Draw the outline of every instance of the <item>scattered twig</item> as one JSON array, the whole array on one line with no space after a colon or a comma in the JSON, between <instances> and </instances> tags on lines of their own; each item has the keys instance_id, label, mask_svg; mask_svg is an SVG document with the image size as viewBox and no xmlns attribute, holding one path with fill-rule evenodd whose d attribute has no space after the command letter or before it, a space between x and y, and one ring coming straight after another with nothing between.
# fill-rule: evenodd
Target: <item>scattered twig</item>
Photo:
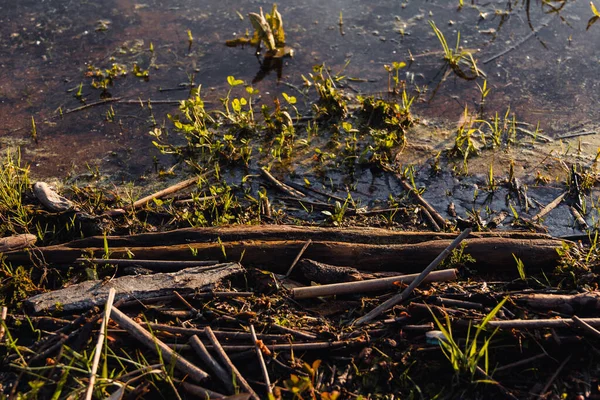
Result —
<instances>
[{"instance_id":1,"label":"scattered twig","mask_svg":"<svg viewBox=\"0 0 600 400\"><path fill-rule=\"evenodd\" d=\"M94 385L95 383L97 370L102 352L102 348L104 343L106 329L110 316L116 292L114 288L111 288L108 294L108 297L105 306L104 316L101 324L98 338L94 354L87 390L85 396L85 400L91 400L92 398Z\"/></svg>"},{"instance_id":2,"label":"scattered twig","mask_svg":"<svg viewBox=\"0 0 600 400\"><path fill-rule=\"evenodd\" d=\"M543 396L548 390L554 381L558 376L567 363L569 362L572 356L572 354L568 355L559 366L555 372L549 379L543 388L539 393L539 396Z\"/></svg>"},{"instance_id":3,"label":"scattered twig","mask_svg":"<svg viewBox=\"0 0 600 400\"><path fill-rule=\"evenodd\" d=\"M421 206L428 212L431 217L437 224L441 228L445 228L448 224L448 222L417 192L403 177L398 174L395 174L401 185L406 191L412 194L419 204Z\"/></svg>"},{"instance_id":4,"label":"scattered twig","mask_svg":"<svg viewBox=\"0 0 600 400\"><path fill-rule=\"evenodd\" d=\"M299 339L312 340L316 340L317 336L311 333L306 332L286 327L276 324L272 324L269 326L273 329L278 330L285 333L288 333Z\"/></svg>"},{"instance_id":5,"label":"scattered twig","mask_svg":"<svg viewBox=\"0 0 600 400\"><path fill-rule=\"evenodd\" d=\"M136 209L146 205L153 200L161 198L167 195L172 194L184 189L197 183L201 179L205 177L214 172L214 170L210 170L200 175L186 180L159 191L150 195L144 197L136 201L130 206L124 207L127 209Z\"/></svg>"},{"instance_id":6,"label":"scattered twig","mask_svg":"<svg viewBox=\"0 0 600 400\"><path fill-rule=\"evenodd\" d=\"M290 275L293 269L304 253L308 247L312 242L312 241L310 238L302 248L292 263L285 275L286 279Z\"/></svg>"},{"instance_id":7,"label":"scattered twig","mask_svg":"<svg viewBox=\"0 0 600 400\"><path fill-rule=\"evenodd\" d=\"M256 400L260 400L259 396L256 393L233 364L225 352L219 341L214 334L210 327L205 327L205 333L207 337L211 343L214 351L229 372L229 375L235 375L236 380L244 390L251 394L252 399Z\"/></svg>"},{"instance_id":8,"label":"scattered twig","mask_svg":"<svg viewBox=\"0 0 600 400\"><path fill-rule=\"evenodd\" d=\"M514 44L510 46L504 50L494 55L483 61L483 64L487 64L493 61L518 48L519 47L531 38L538 35L536 34L547 25L554 16L555 15L550 15L552 16L546 18L534 29L521 39Z\"/></svg>"},{"instance_id":9,"label":"scattered twig","mask_svg":"<svg viewBox=\"0 0 600 400\"><path fill-rule=\"evenodd\" d=\"M165 360L165 364L174 363L175 367L184 373L190 376L195 381L199 382L209 377L206 372L192 364L187 360L173 351L165 344L143 328L138 324L115 307L113 305L111 318L140 342L150 349L158 353Z\"/></svg>"},{"instance_id":10,"label":"scattered twig","mask_svg":"<svg viewBox=\"0 0 600 400\"><path fill-rule=\"evenodd\" d=\"M260 170L263 175L272 183L278 188L282 191L291 196L295 198L302 198L306 197L305 194L291 187L286 184L281 182L274 177L264 166Z\"/></svg>"},{"instance_id":11,"label":"scattered twig","mask_svg":"<svg viewBox=\"0 0 600 400\"><path fill-rule=\"evenodd\" d=\"M529 363L548 356L546 353L542 353L535 356L527 358L527 359L520 360L516 362L499 367L494 370L494 373L496 373L510 369L516 367L523 365L525 365Z\"/></svg>"},{"instance_id":12,"label":"scattered twig","mask_svg":"<svg viewBox=\"0 0 600 400\"><path fill-rule=\"evenodd\" d=\"M210 354L204 345L200 340L197 335L192 335L194 336L190 337L189 343L199 357L202 361L216 376L225 386L229 393L231 394L235 393L235 388L232 382L232 376L226 372L223 368Z\"/></svg>"},{"instance_id":13,"label":"scattered twig","mask_svg":"<svg viewBox=\"0 0 600 400\"><path fill-rule=\"evenodd\" d=\"M406 299L418 285L422 283L425 278L464 240L471 232L471 228L467 228L445 249L437 256L412 283L401 293L389 299L382 304L354 322L355 325L360 325L368 322L375 318L390 308Z\"/></svg>"},{"instance_id":14,"label":"scattered twig","mask_svg":"<svg viewBox=\"0 0 600 400\"><path fill-rule=\"evenodd\" d=\"M271 386L270 378L268 372L267 367L264 360L263 354L263 350L262 350L255 332L254 326L250 323L250 332L252 336L252 339L255 345L257 354L265 382L266 389L269 396L273 393Z\"/></svg>"},{"instance_id":15,"label":"scattered twig","mask_svg":"<svg viewBox=\"0 0 600 400\"><path fill-rule=\"evenodd\" d=\"M551 202L547 205L537 214L533 217L532 216L532 221L536 222L538 221L555 208L561 203L564 198L568 193L569 192L564 192Z\"/></svg>"},{"instance_id":16,"label":"scattered twig","mask_svg":"<svg viewBox=\"0 0 600 400\"><path fill-rule=\"evenodd\" d=\"M422 213L426 218L432 230L436 232L440 232L441 230L440 226L438 224L431 214L425 207L421 206L420 209Z\"/></svg>"},{"instance_id":17,"label":"scattered twig","mask_svg":"<svg viewBox=\"0 0 600 400\"><path fill-rule=\"evenodd\" d=\"M593 335L598 339L600 339L600 331L595 328L589 324L583 319L580 318L576 316L571 317L575 323L582 328L587 332Z\"/></svg>"},{"instance_id":18,"label":"scattered twig","mask_svg":"<svg viewBox=\"0 0 600 400\"><path fill-rule=\"evenodd\" d=\"M188 328L155 323L144 324L154 331L160 331L189 336L192 335L203 335L207 332L205 328ZM215 337L225 340L247 340L252 338L251 334L247 332L212 330ZM290 337L286 335L268 334L259 334L259 339L267 341L288 341Z\"/></svg>"},{"instance_id":19,"label":"scattered twig","mask_svg":"<svg viewBox=\"0 0 600 400\"><path fill-rule=\"evenodd\" d=\"M208 400L217 399L225 399L226 397L224 395L196 385L192 384L188 382L182 382L181 385L183 389L194 396L199 399L210 399Z\"/></svg>"}]
</instances>

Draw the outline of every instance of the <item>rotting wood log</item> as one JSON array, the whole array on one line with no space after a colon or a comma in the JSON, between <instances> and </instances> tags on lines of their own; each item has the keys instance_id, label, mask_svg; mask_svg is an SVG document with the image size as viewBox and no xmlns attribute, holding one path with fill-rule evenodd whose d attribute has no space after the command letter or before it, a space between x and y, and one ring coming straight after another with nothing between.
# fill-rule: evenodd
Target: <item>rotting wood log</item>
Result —
<instances>
[{"instance_id":1,"label":"rotting wood log","mask_svg":"<svg viewBox=\"0 0 600 400\"><path fill-rule=\"evenodd\" d=\"M322 284L328 284L346 282L351 282L362 281L363 278L359 271L355 268L337 266L321 263L308 259L303 259L299 261L297 269L305 279Z\"/></svg>"},{"instance_id":2,"label":"rotting wood log","mask_svg":"<svg viewBox=\"0 0 600 400\"><path fill-rule=\"evenodd\" d=\"M166 232L148 233L126 236L106 236L108 248L121 247L143 247L161 245L165 246L179 244L217 242L227 242L253 240L270 241L300 241L304 243L310 239L314 241L326 241L384 245L385 244L411 244L434 240L446 239L451 240L457 236L453 233L396 231L379 228L353 228L347 227L339 228L308 227L288 225L232 225L234 226L195 228L184 228ZM517 231L499 231L495 232L474 232L470 234L469 238L499 238L522 239L552 239L550 235L545 234ZM69 248L103 248L105 238L101 236L96 236L68 242L62 246Z\"/></svg>"},{"instance_id":3,"label":"rotting wood log","mask_svg":"<svg viewBox=\"0 0 600 400\"><path fill-rule=\"evenodd\" d=\"M166 260L215 260L226 261L224 254L231 260L239 260L243 258L244 265L267 269L277 273L284 273L304 245L305 241L268 241L250 240L239 242L205 243L190 243L167 246L139 247L111 247L111 257L116 258L127 258L131 252L143 259ZM393 271L401 273L411 273L421 271L450 244L451 240L434 240L415 244L390 244L382 245L325 241L313 241L304 254L306 258L327 264L348 266L367 271ZM556 250L562 245L562 241L554 239L510 239L498 237L465 239L466 252L476 259L475 267L481 272L516 272L513 254L524 262L530 271L542 269L553 269L559 257ZM30 257L42 259L49 263L60 264L71 264L84 253L99 258L105 253L104 247L82 249L59 245L35 249L33 255L26 251L5 253L7 261L15 263L30 263Z\"/></svg>"},{"instance_id":4,"label":"rotting wood log","mask_svg":"<svg viewBox=\"0 0 600 400\"><path fill-rule=\"evenodd\" d=\"M105 304L110 288L116 289L116 300L141 299L171 294L174 290L188 292L207 290L220 280L231 275L244 271L239 263L216 264L210 271L205 267L189 268L173 273L159 273L151 275L137 276L127 276L116 278L106 282L99 280L86 281L66 288L33 296L25 300L24 304L33 309L36 313L49 310L56 310L59 306L64 311L85 310L97 305Z\"/></svg>"},{"instance_id":5,"label":"rotting wood log","mask_svg":"<svg viewBox=\"0 0 600 400\"><path fill-rule=\"evenodd\" d=\"M34 245L37 240L36 236L32 234L22 234L1 238L0 239L0 253L4 253L4 252L20 250Z\"/></svg>"},{"instance_id":6,"label":"rotting wood log","mask_svg":"<svg viewBox=\"0 0 600 400\"><path fill-rule=\"evenodd\" d=\"M530 307L547 310L553 310L565 314L572 315L578 312L585 311L600 311L600 292L587 292L574 295L542 294L527 294L512 296L517 302L526 304Z\"/></svg>"}]
</instances>

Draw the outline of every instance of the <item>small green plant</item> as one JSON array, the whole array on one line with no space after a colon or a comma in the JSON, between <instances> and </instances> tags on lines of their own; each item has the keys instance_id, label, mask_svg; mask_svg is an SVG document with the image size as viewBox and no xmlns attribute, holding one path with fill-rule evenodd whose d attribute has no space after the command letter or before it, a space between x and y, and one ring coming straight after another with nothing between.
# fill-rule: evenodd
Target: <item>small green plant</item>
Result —
<instances>
[{"instance_id":1,"label":"small green plant","mask_svg":"<svg viewBox=\"0 0 600 400\"><path fill-rule=\"evenodd\" d=\"M338 118L344 118L348 112L347 99L343 92L337 88L334 80L329 73L324 64L313 66L313 73L310 74L315 88L319 97L319 102L313 105L315 112L318 117Z\"/></svg>"},{"instance_id":2,"label":"small green plant","mask_svg":"<svg viewBox=\"0 0 600 400\"><path fill-rule=\"evenodd\" d=\"M590 5L593 15L588 22L586 30L587 30L596 22L600 19L600 13L593 2L591 1L590 0Z\"/></svg>"},{"instance_id":3,"label":"small green plant","mask_svg":"<svg viewBox=\"0 0 600 400\"><path fill-rule=\"evenodd\" d=\"M507 299L507 297L497 304L484 319L475 327L475 332L472 336L472 327L470 324L467 333L464 348L459 347L458 341L453 335L450 318L446 313L445 318L445 325L437 318L431 309L430 309L436 325L443 335L443 340L440 340L440 347L457 375L467 375L473 381L483 359L483 370L487 376L489 369L489 345L497 329L480 343L480 336L485 330L486 325L491 321L503 306Z\"/></svg>"},{"instance_id":4,"label":"small green plant","mask_svg":"<svg viewBox=\"0 0 600 400\"><path fill-rule=\"evenodd\" d=\"M384 65L384 67L388 73L388 93L400 93L400 89L403 88L403 82L399 78L399 70L407 66L406 62L393 62L392 65ZM392 80L394 84L392 87Z\"/></svg>"},{"instance_id":5,"label":"small green plant","mask_svg":"<svg viewBox=\"0 0 600 400\"><path fill-rule=\"evenodd\" d=\"M334 208L333 212L326 210L322 211L322 213L330 217L331 221L332 221L333 225L338 226L342 224L343 220L348 209L348 204L351 199L352 198L348 197L343 204L338 201L335 202Z\"/></svg>"},{"instance_id":6,"label":"small green plant","mask_svg":"<svg viewBox=\"0 0 600 400\"><path fill-rule=\"evenodd\" d=\"M24 195L29 189L30 184L29 177L29 167L21 167L20 151L14 154L8 149L5 156L0 163L0 237L10 234L28 233L31 224L33 211L30 207L24 204Z\"/></svg>"},{"instance_id":7,"label":"small green plant","mask_svg":"<svg viewBox=\"0 0 600 400\"><path fill-rule=\"evenodd\" d=\"M449 71L453 71L458 76L464 79L473 80L482 75L482 73L478 68L475 60L471 52L463 49L460 46L460 31L458 34L455 48L450 48L443 34L433 21L429 21L430 25L442 46L445 60L449 69L444 78L446 77Z\"/></svg>"},{"instance_id":8,"label":"small green plant","mask_svg":"<svg viewBox=\"0 0 600 400\"><path fill-rule=\"evenodd\" d=\"M521 280L526 280L527 276L526 278L525 267L523 261L520 259L513 253L513 258L515 259L518 273Z\"/></svg>"}]
</instances>

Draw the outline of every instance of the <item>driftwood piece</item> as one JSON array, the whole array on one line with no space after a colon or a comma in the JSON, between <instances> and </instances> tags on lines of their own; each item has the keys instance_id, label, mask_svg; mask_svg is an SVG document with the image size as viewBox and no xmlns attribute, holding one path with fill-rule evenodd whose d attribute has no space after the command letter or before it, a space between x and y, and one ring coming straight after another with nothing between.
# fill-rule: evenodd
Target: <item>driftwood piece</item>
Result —
<instances>
[{"instance_id":1,"label":"driftwood piece","mask_svg":"<svg viewBox=\"0 0 600 400\"><path fill-rule=\"evenodd\" d=\"M297 269L308 280L321 284L362 281L363 278L357 269L349 267L335 266L322 263L308 259L303 259L299 261Z\"/></svg>"},{"instance_id":2,"label":"driftwood piece","mask_svg":"<svg viewBox=\"0 0 600 400\"><path fill-rule=\"evenodd\" d=\"M173 363L177 369L186 374L195 381L199 382L205 379L209 376L206 372L197 367L173 351L165 344L143 328L129 317L113 306L112 309L111 318L139 341L147 347L152 350L160 353L166 365Z\"/></svg>"},{"instance_id":3,"label":"driftwood piece","mask_svg":"<svg viewBox=\"0 0 600 400\"><path fill-rule=\"evenodd\" d=\"M355 282L337 283L324 285L295 288L291 290L292 297L296 299L302 299L335 295L354 294L385 290L390 290L398 287L395 283L411 283L417 278L419 274L412 274L410 275L403 275ZM455 280L457 275L457 269L450 269L452 270L436 271L432 272L425 280L425 282Z\"/></svg>"},{"instance_id":4,"label":"driftwood piece","mask_svg":"<svg viewBox=\"0 0 600 400\"><path fill-rule=\"evenodd\" d=\"M581 294L571 295L543 294L527 294L514 296L515 301L527 304L527 306L539 309L552 310L565 314L572 315L578 312L585 311L596 312L600 311L600 292L586 292Z\"/></svg>"},{"instance_id":5,"label":"driftwood piece","mask_svg":"<svg viewBox=\"0 0 600 400\"><path fill-rule=\"evenodd\" d=\"M51 211L56 212L62 212L70 210L74 208L74 204L69 200L61 196L52 189L51 189L47 183L39 181L41 182L36 182L33 186L33 192L35 196L40 202L42 205Z\"/></svg>"},{"instance_id":6,"label":"driftwood piece","mask_svg":"<svg viewBox=\"0 0 600 400\"><path fill-rule=\"evenodd\" d=\"M29 247L34 244L37 240L36 236L32 234L21 234L3 238L0 238L0 253L11 251L15 251Z\"/></svg>"},{"instance_id":7,"label":"driftwood piece","mask_svg":"<svg viewBox=\"0 0 600 400\"><path fill-rule=\"evenodd\" d=\"M63 289L36 295L25 300L25 304L33 309L36 313L47 310L55 310L59 305L65 311L83 310L105 303L110 289L115 288L117 300L143 299L172 293L173 290L184 291L206 290L222 279L233 274L242 272L243 268L238 263L216 264L213 269L206 270L207 267L188 268L174 273L160 273L142 276L127 276L116 278L106 282L100 280L88 281L73 285Z\"/></svg>"},{"instance_id":8,"label":"driftwood piece","mask_svg":"<svg viewBox=\"0 0 600 400\"><path fill-rule=\"evenodd\" d=\"M342 228L331 228L285 225L235 225L222 227L190 228L179 229L167 232L148 233L126 236L106 236L106 242L111 249L117 247L143 247L154 246L158 243L165 246L188 243L225 242L253 240L270 241L300 241L304 243L309 240L369 244L414 244L432 240L453 239L457 236L452 233L396 231L379 228L369 228L365 227L357 228L346 227ZM472 232L470 237L475 238L537 239L552 239L550 235L545 234L517 231L499 231L497 232ZM105 237L101 236L95 236L73 241L63 245L69 248L103 248Z\"/></svg>"},{"instance_id":9,"label":"driftwood piece","mask_svg":"<svg viewBox=\"0 0 600 400\"><path fill-rule=\"evenodd\" d=\"M231 260L238 260L243 257L244 265L257 267L277 273L284 273L304 245L305 241L288 240L272 241L249 240L241 242L201 243L186 242L177 245L145 247L111 247L112 258L127 258L131 252L143 259L168 260L215 260L226 261L224 253ZM432 259L438 255L450 244L451 240L432 240L415 244L390 244L383 245L326 241L313 241L304 254L305 257L323 263L349 266L368 271L393 271L407 273L422 271ZM524 262L530 271L544 269L553 269L559 257L556 251L564 242L554 239L509 239L496 237L466 239L466 252L477 260L476 268L481 272L487 270L509 272L516 272L513 254ZM33 255L55 264L71 264L84 253L99 258L104 254L104 247L82 249L60 245L36 249ZM5 256L8 262L30 263L31 254L23 251L6 253Z\"/></svg>"}]
</instances>

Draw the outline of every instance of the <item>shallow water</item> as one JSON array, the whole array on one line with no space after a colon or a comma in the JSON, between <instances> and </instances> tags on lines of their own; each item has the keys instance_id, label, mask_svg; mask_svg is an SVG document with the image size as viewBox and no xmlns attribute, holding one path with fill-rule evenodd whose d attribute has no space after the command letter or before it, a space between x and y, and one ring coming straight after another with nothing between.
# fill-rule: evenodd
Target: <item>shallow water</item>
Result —
<instances>
[{"instance_id":1,"label":"shallow water","mask_svg":"<svg viewBox=\"0 0 600 400\"><path fill-rule=\"evenodd\" d=\"M159 125L165 123L167 112L176 112L176 105L155 104L151 110L138 104L108 104L67 112L102 99L102 91L91 87L86 72L90 66L106 69L115 61L129 67L135 62L150 73L148 81L131 75L117 78L108 91L113 98L167 100L185 99L189 89L185 84L202 85L204 97L216 106L227 89L226 77L230 75L254 84L261 92L263 102L271 105L271 96L283 91L299 97L301 111L307 111L312 94L305 98L296 91L314 64L324 63L347 76L365 81L349 81L347 91L371 94L387 92L389 78L383 66L401 60L410 64L400 72L410 91L422 92L414 111L432 129L410 136L413 143L423 141L434 149L444 149L451 140L447 131L460 118L465 107L475 111L480 107L480 93L475 83L451 74L442 82L444 64L440 44L427 22L434 20L453 48L459 31L463 48L471 49L491 89L484 106L485 115L502 114L510 107L520 121L539 124L547 136L557 137L585 131L590 134L554 146L569 155L568 145L580 147L580 156L593 157L600 143L595 132L599 124L600 84L596 74L600 65L600 22L586 31L587 21L593 16L588 1L550 2L563 10L554 14L545 2L497 1L466 5L459 10L457 1L306 1L301 4L288 0L277 2L284 21L288 44L295 50L295 57L282 60L281 70L263 71L251 48L226 48L224 41L243 34L250 27L246 14L262 8L269 12L272 3L224 1L215 2L106 0L102 1L45 0L16 2L0 0L0 149L20 144L24 160L30 163L33 175L43 177L79 176L83 173L108 172L114 180L130 181L153 174L153 158L168 163L153 147L148 133L154 117ZM383 199L395 188L365 173L358 180L357 191L371 197L375 186ZM414 153L402 157L401 163L421 162L432 154L417 157ZM443 199L437 189L426 194L442 208ZM36 122L37 144L32 140L32 116ZM83 101L75 96L81 83ZM506 164L500 164L498 174L506 171ZM420 179L435 187L424 175ZM190 46L187 30L194 38ZM549 154L551 150L539 150L540 154Z\"/></svg>"}]
</instances>

